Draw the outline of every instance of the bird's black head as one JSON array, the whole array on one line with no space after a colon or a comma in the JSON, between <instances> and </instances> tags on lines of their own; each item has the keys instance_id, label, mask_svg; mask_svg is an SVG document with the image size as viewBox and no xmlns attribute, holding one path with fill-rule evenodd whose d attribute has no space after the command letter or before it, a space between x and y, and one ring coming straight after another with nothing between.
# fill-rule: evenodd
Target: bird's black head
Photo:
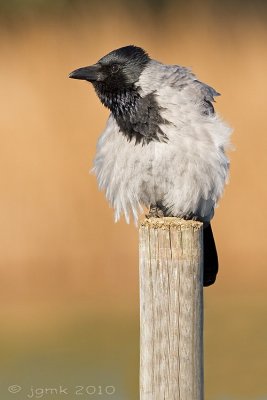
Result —
<instances>
[{"instance_id":1,"label":"bird's black head","mask_svg":"<svg viewBox=\"0 0 267 400\"><path fill-rule=\"evenodd\" d=\"M70 78L77 79L86 80L92 83L96 88L101 87L106 91L115 92L126 89L134 84L138 79L143 70L150 59L147 53L142 48L131 45L120 48L109 53L103 57L94 65L87 67L80 68L72 72L69 76Z\"/></svg>"},{"instance_id":2,"label":"bird's black head","mask_svg":"<svg viewBox=\"0 0 267 400\"><path fill-rule=\"evenodd\" d=\"M72 72L69 77L75 79L79 79L88 81L92 83L102 103L111 110L121 132L130 140L134 139L136 143L148 144L151 140L166 141L166 136L162 131L160 125L167 122L160 115L160 108L157 103L153 93L143 96L141 95L139 87L135 84L150 61L148 54L142 48L131 45L120 48L109 53L92 66L80 68Z\"/></svg>"}]
</instances>

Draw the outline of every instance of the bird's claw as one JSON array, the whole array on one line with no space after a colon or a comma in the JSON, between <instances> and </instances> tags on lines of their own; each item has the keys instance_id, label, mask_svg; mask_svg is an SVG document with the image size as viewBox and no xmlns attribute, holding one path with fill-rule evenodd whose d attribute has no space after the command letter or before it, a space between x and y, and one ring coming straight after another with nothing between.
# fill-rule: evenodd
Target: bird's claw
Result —
<instances>
[{"instance_id":1,"label":"bird's claw","mask_svg":"<svg viewBox=\"0 0 267 400\"><path fill-rule=\"evenodd\" d=\"M164 217L164 213L162 209L157 206L150 206L149 212L150 213L146 214L146 218L162 218Z\"/></svg>"}]
</instances>

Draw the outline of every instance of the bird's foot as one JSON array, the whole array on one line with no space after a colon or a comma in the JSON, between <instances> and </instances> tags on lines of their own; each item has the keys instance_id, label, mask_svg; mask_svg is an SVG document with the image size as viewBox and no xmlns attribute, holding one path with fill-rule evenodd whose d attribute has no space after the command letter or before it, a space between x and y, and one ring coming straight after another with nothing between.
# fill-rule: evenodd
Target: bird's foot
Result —
<instances>
[{"instance_id":1,"label":"bird's foot","mask_svg":"<svg viewBox=\"0 0 267 400\"><path fill-rule=\"evenodd\" d=\"M156 205L151 205L149 211L149 212L150 213L146 214L146 218L160 218L164 217L164 213L162 209Z\"/></svg>"},{"instance_id":2,"label":"bird's foot","mask_svg":"<svg viewBox=\"0 0 267 400\"><path fill-rule=\"evenodd\" d=\"M182 217L183 219L187 220L191 220L198 221L199 219L197 215L194 215L191 213L192 214L188 214Z\"/></svg>"}]
</instances>

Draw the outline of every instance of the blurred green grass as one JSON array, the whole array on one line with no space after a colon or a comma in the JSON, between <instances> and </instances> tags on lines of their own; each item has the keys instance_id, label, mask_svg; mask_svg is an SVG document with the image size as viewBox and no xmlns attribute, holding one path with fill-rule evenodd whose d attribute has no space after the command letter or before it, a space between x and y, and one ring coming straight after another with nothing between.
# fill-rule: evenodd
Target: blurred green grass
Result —
<instances>
[{"instance_id":1,"label":"blurred green grass","mask_svg":"<svg viewBox=\"0 0 267 400\"><path fill-rule=\"evenodd\" d=\"M205 0L200 3L196 0L192 0L186 3L181 0L111 0L104 6L99 7L99 2L96 0L0 0L0 18L11 20L13 19L17 20L21 17L44 17L54 15L63 18L81 11L83 12L94 13L106 7L106 12L114 8L121 9L142 14L144 9L155 15L163 12L170 7L176 6L182 12L186 12L192 10L207 10L221 16L219 17L231 16L239 18L242 15L246 14L251 15L251 13L260 16L266 15L267 9L267 4L265 0L233 0Z\"/></svg>"},{"instance_id":2,"label":"blurred green grass","mask_svg":"<svg viewBox=\"0 0 267 400\"><path fill-rule=\"evenodd\" d=\"M26 398L32 388L57 388L61 385L69 389L72 394L77 386L115 387L114 395L102 395L101 398L136 400L138 396L139 342L139 326L138 315L92 314L87 310L78 308L62 314L59 309L55 311L53 319L49 319L49 310L40 310L35 316L35 321L19 331L13 328L8 327L1 330L0 341L1 360L0 373L1 377L0 394L2 400L14 398L13 394L7 392L10 385L19 385L23 388L20 399ZM266 312L267 302L265 294L236 296L224 294L215 298L210 295L210 291L205 290L205 391L207 400L228 399L256 400L267 395L266 375L267 365L267 345L266 336L267 316ZM91 394L90 398L99 398Z\"/></svg>"}]
</instances>

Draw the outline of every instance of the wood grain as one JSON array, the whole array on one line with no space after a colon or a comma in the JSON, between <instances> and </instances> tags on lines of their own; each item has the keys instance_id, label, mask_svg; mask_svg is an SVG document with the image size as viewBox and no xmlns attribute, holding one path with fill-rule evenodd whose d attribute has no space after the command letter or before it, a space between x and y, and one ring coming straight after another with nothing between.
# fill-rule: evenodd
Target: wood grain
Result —
<instances>
[{"instance_id":1,"label":"wood grain","mask_svg":"<svg viewBox=\"0 0 267 400\"><path fill-rule=\"evenodd\" d=\"M203 400L203 288L202 223L194 221L187 221L176 218L152 218L144 220L141 224L139 232L140 254L140 328L141 332L140 341L140 400Z\"/></svg>"}]
</instances>

